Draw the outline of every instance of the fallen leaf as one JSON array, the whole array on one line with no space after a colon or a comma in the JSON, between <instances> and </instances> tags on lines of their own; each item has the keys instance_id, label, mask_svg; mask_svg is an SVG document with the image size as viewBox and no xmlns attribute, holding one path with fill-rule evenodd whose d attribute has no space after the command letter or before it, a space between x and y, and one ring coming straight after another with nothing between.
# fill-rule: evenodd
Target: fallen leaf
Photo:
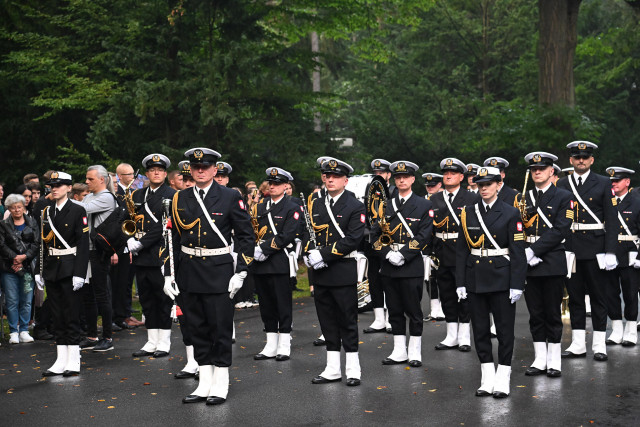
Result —
<instances>
[{"instance_id":1,"label":"fallen leaf","mask_svg":"<svg viewBox=\"0 0 640 427\"><path fill-rule=\"evenodd\" d=\"M515 387L520 388L526 388L526 385L518 385Z\"/></svg>"},{"instance_id":2,"label":"fallen leaf","mask_svg":"<svg viewBox=\"0 0 640 427\"><path fill-rule=\"evenodd\" d=\"M157 393L153 392L155 393L151 393L151 395L157 395Z\"/></svg>"},{"instance_id":3,"label":"fallen leaf","mask_svg":"<svg viewBox=\"0 0 640 427\"><path fill-rule=\"evenodd\" d=\"M537 395L535 395L531 397L538 399L539 397Z\"/></svg>"},{"instance_id":4,"label":"fallen leaf","mask_svg":"<svg viewBox=\"0 0 640 427\"><path fill-rule=\"evenodd\" d=\"M105 399L99 399L98 402L105 402Z\"/></svg>"},{"instance_id":5,"label":"fallen leaf","mask_svg":"<svg viewBox=\"0 0 640 427\"><path fill-rule=\"evenodd\" d=\"M150 383L148 382L143 383L144 386L150 385Z\"/></svg>"},{"instance_id":6,"label":"fallen leaf","mask_svg":"<svg viewBox=\"0 0 640 427\"><path fill-rule=\"evenodd\" d=\"M363 412L368 413L373 413L373 411L366 410Z\"/></svg>"},{"instance_id":7,"label":"fallen leaf","mask_svg":"<svg viewBox=\"0 0 640 427\"><path fill-rule=\"evenodd\" d=\"M403 369L407 370L410 370L410 367L408 366Z\"/></svg>"},{"instance_id":8,"label":"fallen leaf","mask_svg":"<svg viewBox=\"0 0 640 427\"><path fill-rule=\"evenodd\" d=\"M108 406L107 409L113 409L116 407L114 406Z\"/></svg>"},{"instance_id":9,"label":"fallen leaf","mask_svg":"<svg viewBox=\"0 0 640 427\"><path fill-rule=\"evenodd\" d=\"M433 389L429 390L429 392L435 392L438 390L436 389Z\"/></svg>"},{"instance_id":10,"label":"fallen leaf","mask_svg":"<svg viewBox=\"0 0 640 427\"><path fill-rule=\"evenodd\" d=\"M21 415L26 414L25 412L20 412Z\"/></svg>"}]
</instances>

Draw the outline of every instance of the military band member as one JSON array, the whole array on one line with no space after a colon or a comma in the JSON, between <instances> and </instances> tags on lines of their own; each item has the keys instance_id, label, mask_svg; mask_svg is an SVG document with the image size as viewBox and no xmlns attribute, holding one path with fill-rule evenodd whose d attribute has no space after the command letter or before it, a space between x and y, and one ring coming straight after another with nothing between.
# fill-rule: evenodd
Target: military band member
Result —
<instances>
[{"instance_id":1,"label":"military band member","mask_svg":"<svg viewBox=\"0 0 640 427\"><path fill-rule=\"evenodd\" d=\"M229 176L233 169L227 162L219 161L216 166L217 172L214 179L218 184L222 186L227 187L230 179Z\"/></svg>"},{"instance_id":2,"label":"military band member","mask_svg":"<svg viewBox=\"0 0 640 427\"><path fill-rule=\"evenodd\" d=\"M425 274L422 250L431 243L432 222L433 214L431 202L414 194L412 188L418 168L417 164L407 161L398 161L391 164L390 168L398 191L397 195L389 199L385 212L385 223L376 225L374 249L378 252L381 262L380 277L385 292L394 341L393 351L381 364L388 365L407 363L411 366L418 367L422 365L421 348L421 341L423 329L423 315L420 303L422 298L423 284ZM405 314L409 323L409 343L407 349Z\"/></svg>"},{"instance_id":3,"label":"military band member","mask_svg":"<svg viewBox=\"0 0 640 427\"><path fill-rule=\"evenodd\" d=\"M466 165L467 172L465 172L465 176L467 183L467 191L472 192L478 194L478 188L477 184L473 180L473 179L477 173L477 171L480 166L474 163L470 163Z\"/></svg>"},{"instance_id":4,"label":"military band member","mask_svg":"<svg viewBox=\"0 0 640 427\"><path fill-rule=\"evenodd\" d=\"M430 302L430 313L422 320L427 321L433 320L438 321L446 320L442 308L437 281L437 275L432 273L427 283L427 288L429 292ZM425 185L427 193L425 197L428 201L436 194L443 191L442 184L443 175L435 173L426 173L421 176L425 181ZM433 247L429 246L426 250L433 252Z\"/></svg>"},{"instance_id":5,"label":"military band member","mask_svg":"<svg viewBox=\"0 0 640 427\"><path fill-rule=\"evenodd\" d=\"M260 303L259 307L266 334L267 342L263 350L254 356L255 361L274 358L278 361L284 361L290 358L292 314L292 294L289 283L292 262L298 262L290 257L289 252L296 248L288 249L293 244L299 229L301 211L298 203L294 202L290 196L285 195L285 185L294 179L285 169L271 167L266 170L270 193L270 199L264 203L257 204L253 219L257 242L254 252L254 262L251 267Z\"/></svg>"},{"instance_id":6,"label":"military band member","mask_svg":"<svg viewBox=\"0 0 640 427\"><path fill-rule=\"evenodd\" d=\"M195 183L191 174L190 165L188 160L184 160L180 162L179 161L178 166L179 170L183 177L183 182L185 189L193 187Z\"/></svg>"},{"instance_id":7,"label":"military band member","mask_svg":"<svg viewBox=\"0 0 640 427\"><path fill-rule=\"evenodd\" d=\"M183 190L175 194L172 205L174 260L176 264L176 280L182 290L194 351L194 355L199 367L199 384L195 391L183 399L183 404L205 401L209 406L226 402L229 384L229 367L232 363L233 297L241 287L253 258L254 238L250 219L239 192L224 187L214 182L219 152L206 148L193 148L184 153L190 161L191 173L196 183L195 187ZM169 265L165 263L165 292L171 296L178 293L169 274ZM237 264L234 270L234 261L231 253L232 231L237 253Z\"/></svg>"},{"instance_id":8,"label":"military band member","mask_svg":"<svg viewBox=\"0 0 640 427\"><path fill-rule=\"evenodd\" d=\"M526 253L528 266L525 298L530 317L529 322L536 358L524 374L531 376L545 374L549 377L561 377L561 348L562 328L561 307L567 270L564 242L569 236L573 216L571 193L553 185L553 162L558 159L555 155L544 152L532 152L525 156L535 188L528 191L525 196L526 214L523 219L526 238Z\"/></svg>"},{"instance_id":9,"label":"military band member","mask_svg":"<svg viewBox=\"0 0 640 427\"><path fill-rule=\"evenodd\" d=\"M515 302L519 300L524 290L527 264L525 252L523 227L519 211L498 198L498 190L502 182L500 170L494 167L481 167L474 181L479 185L481 201L465 207L461 216L461 226L466 238L457 240L456 280L458 284L457 295L462 299L469 298L475 345L481 365L482 378L480 387L476 392L476 396L492 396L499 398L507 397L510 392L510 379L514 340L514 326L516 310ZM496 325L498 342L498 366L496 371L494 366L490 330L489 312L493 313Z\"/></svg>"},{"instance_id":10,"label":"military band member","mask_svg":"<svg viewBox=\"0 0 640 427\"><path fill-rule=\"evenodd\" d=\"M440 263L439 267L436 273L440 298L445 316L447 331L446 338L435 346L436 350L457 349L463 352L470 352L470 314L467 299L459 300L456 293L456 249L458 239L464 237L460 235L460 215L464 206L472 205L479 197L461 187L467 167L463 162L455 158L445 158L440 163L440 167L443 174L444 191L435 195L431 199L433 206L434 242L435 254Z\"/></svg>"},{"instance_id":11,"label":"military band member","mask_svg":"<svg viewBox=\"0 0 640 427\"><path fill-rule=\"evenodd\" d=\"M568 176L574 173L574 168L572 167L566 167L568 168L563 168L561 171L566 175L564 176Z\"/></svg>"},{"instance_id":12,"label":"military band member","mask_svg":"<svg viewBox=\"0 0 640 427\"><path fill-rule=\"evenodd\" d=\"M555 186L560 177L561 172L562 174L562 169L556 164L554 162L553 167L553 171L554 171L552 179L552 182Z\"/></svg>"},{"instance_id":13,"label":"military band member","mask_svg":"<svg viewBox=\"0 0 640 427\"><path fill-rule=\"evenodd\" d=\"M426 173L421 176L425 181L425 186L427 193L425 197L428 201L435 194L442 191L442 180L443 176L441 174L433 173Z\"/></svg>"},{"instance_id":14,"label":"military band member","mask_svg":"<svg viewBox=\"0 0 640 427\"><path fill-rule=\"evenodd\" d=\"M157 358L167 356L170 350L172 321L171 316L172 300L163 293L164 278L161 270L162 262L160 251L163 242L162 233L163 200L172 198L175 193L174 189L165 184L167 174L166 170L170 165L170 160L162 154L155 153L146 156L141 163L146 170L146 175L149 180L149 187L137 190L131 195L136 208L136 234L127 241L128 250L132 253L136 276L136 284L143 313L148 337L147 341L141 349L133 353L132 357L153 356Z\"/></svg>"},{"instance_id":15,"label":"military band member","mask_svg":"<svg viewBox=\"0 0 640 427\"><path fill-rule=\"evenodd\" d=\"M499 190L498 196L501 201L503 201L511 206L515 206L517 197L520 193L516 190L510 187L503 182L506 176L505 171L509 166L509 162L505 159L501 157L494 157L496 156L487 158L483 163L483 166L488 167L486 166L497 167L500 171L502 182L502 186Z\"/></svg>"},{"instance_id":16,"label":"military band member","mask_svg":"<svg viewBox=\"0 0 640 427\"><path fill-rule=\"evenodd\" d=\"M588 293L591 301L593 331L593 344L594 360L607 361L605 338L607 319L606 295L605 291L610 275L607 271L612 270L619 264L615 254L617 244L618 228L617 213L610 180L591 171L591 167L594 163L593 150L597 148L596 144L586 141L573 141L566 146L570 149L570 161L574 168L573 174L558 181L557 186L573 193L574 209L572 232L567 246L576 254L575 272L567 282L567 289L569 296L569 309L571 314L572 344L566 351L562 353L562 357L586 357L585 324L585 293Z\"/></svg>"},{"instance_id":17,"label":"military band member","mask_svg":"<svg viewBox=\"0 0 640 427\"><path fill-rule=\"evenodd\" d=\"M80 350L79 345L81 338L80 311L82 307L82 295L78 291L83 287L89 264L89 230L86 210L79 205L70 202L67 197L73 183L71 175L63 172L53 172L46 184L51 187L51 200L42 212L42 224L41 237L44 243L43 259L38 260L36 271L40 269L40 263L44 263L42 276L36 274L35 281L40 288L46 285L47 295L51 309L56 340L57 357L55 363L41 375L46 377L59 375L68 376L78 375L80 371Z\"/></svg>"},{"instance_id":18,"label":"military band member","mask_svg":"<svg viewBox=\"0 0 640 427\"><path fill-rule=\"evenodd\" d=\"M309 211L319 247L308 251L305 260L306 265L314 269L315 293L315 305L327 348L327 363L323 372L312 380L313 385L341 381L342 377L340 358L340 348L344 348L346 355L346 374L348 386L359 386L361 381L361 372L358 353L357 304L357 249L363 238L365 223L365 208L350 192L345 190L349 175L354 169L345 162L335 159L322 162L322 170L325 177L326 192L324 196L311 201Z\"/></svg>"},{"instance_id":19,"label":"military band member","mask_svg":"<svg viewBox=\"0 0 640 427\"><path fill-rule=\"evenodd\" d=\"M635 172L630 169L619 167L609 167L606 171L610 178L616 199L616 207L618 211L616 256L619 263L617 268L612 271L612 283L607 287L608 313L612 326L612 332L605 344L621 344L625 346L635 346L637 341L638 293L640 277L638 270L640 266L640 260L638 256L638 247L640 243L638 236L640 229L640 199L629 193L630 179ZM624 317L627 324L623 326L620 296L621 290L624 301Z\"/></svg>"}]
</instances>

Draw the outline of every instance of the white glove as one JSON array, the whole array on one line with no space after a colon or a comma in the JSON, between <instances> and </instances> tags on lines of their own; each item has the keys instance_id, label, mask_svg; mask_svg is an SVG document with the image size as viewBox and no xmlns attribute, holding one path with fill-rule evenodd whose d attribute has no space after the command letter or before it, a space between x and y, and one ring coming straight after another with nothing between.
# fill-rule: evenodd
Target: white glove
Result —
<instances>
[{"instance_id":1,"label":"white glove","mask_svg":"<svg viewBox=\"0 0 640 427\"><path fill-rule=\"evenodd\" d=\"M36 276L35 274L35 282L38 289L42 291L43 289L44 291L44 284L45 284L44 280L41 275L37 274Z\"/></svg>"},{"instance_id":2,"label":"white glove","mask_svg":"<svg viewBox=\"0 0 640 427\"><path fill-rule=\"evenodd\" d=\"M523 293L523 291L518 289L510 289L509 294L510 292L510 296L509 297L512 304L518 301L521 297Z\"/></svg>"},{"instance_id":3,"label":"white glove","mask_svg":"<svg viewBox=\"0 0 640 427\"><path fill-rule=\"evenodd\" d=\"M322 255L321 255L319 250L315 249L308 252L308 258L309 264L311 264L315 269L315 265L318 264L323 263Z\"/></svg>"},{"instance_id":4,"label":"white glove","mask_svg":"<svg viewBox=\"0 0 640 427\"><path fill-rule=\"evenodd\" d=\"M614 269L617 267L618 263L616 256L614 253L606 253L605 256L605 270L609 271Z\"/></svg>"},{"instance_id":5,"label":"white glove","mask_svg":"<svg viewBox=\"0 0 640 427\"><path fill-rule=\"evenodd\" d=\"M312 267L311 263L310 263L307 255L304 255L303 258L303 260L306 266L310 268L312 268Z\"/></svg>"},{"instance_id":6,"label":"white glove","mask_svg":"<svg viewBox=\"0 0 640 427\"><path fill-rule=\"evenodd\" d=\"M527 262L530 266L531 264L531 260L536 256L531 248L526 248L525 251Z\"/></svg>"},{"instance_id":7,"label":"white glove","mask_svg":"<svg viewBox=\"0 0 640 427\"><path fill-rule=\"evenodd\" d=\"M264 255L260 246L256 246L254 249L254 259L259 262L265 261L268 257L269 256Z\"/></svg>"},{"instance_id":8,"label":"white glove","mask_svg":"<svg viewBox=\"0 0 640 427\"><path fill-rule=\"evenodd\" d=\"M528 261L529 266L534 267L542 262L542 259L534 255L532 259Z\"/></svg>"},{"instance_id":9,"label":"white glove","mask_svg":"<svg viewBox=\"0 0 640 427\"><path fill-rule=\"evenodd\" d=\"M169 276L165 276L164 280L164 284L163 291L167 296L173 300L175 300L175 298L180 292L178 288L174 284L171 277Z\"/></svg>"},{"instance_id":10,"label":"white glove","mask_svg":"<svg viewBox=\"0 0 640 427\"><path fill-rule=\"evenodd\" d=\"M85 282L85 279L80 277L74 276L73 275L72 281L73 287L73 291L77 291L82 288Z\"/></svg>"},{"instance_id":11,"label":"white glove","mask_svg":"<svg viewBox=\"0 0 640 427\"><path fill-rule=\"evenodd\" d=\"M322 261L318 263L313 265L313 269L316 270L318 270L329 266L323 261Z\"/></svg>"},{"instance_id":12,"label":"white glove","mask_svg":"<svg viewBox=\"0 0 640 427\"><path fill-rule=\"evenodd\" d=\"M630 266L632 266L637 269L640 269L640 260L636 259L632 262L634 263Z\"/></svg>"},{"instance_id":13,"label":"white glove","mask_svg":"<svg viewBox=\"0 0 640 427\"><path fill-rule=\"evenodd\" d=\"M240 290L247 275L247 271L242 271L234 274L230 280L228 288L229 295L230 299L233 299L236 293Z\"/></svg>"},{"instance_id":14,"label":"white glove","mask_svg":"<svg viewBox=\"0 0 640 427\"><path fill-rule=\"evenodd\" d=\"M127 247L130 253L137 255L137 254L141 249L142 251L143 245L133 237L127 240Z\"/></svg>"},{"instance_id":15,"label":"white glove","mask_svg":"<svg viewBox=\"0 0 640 427\"><path fill-rule=\"evenodd\" d=\"M459 287L455 289L458 297L458 302L463 299L466 299L467 297L466 287Z\"/></svg>"},{"instance_id":16,"label":"white glove","mask_svg":"<svg viewBox=\"0 0 640 427\"><path fill-rule=\"evenodd\" d=\"M393 265L398 267L403 265L405 261L404 257L400 252L394 251L389 251L387 254L386 259Z\"/></svg>"}]
</instances>

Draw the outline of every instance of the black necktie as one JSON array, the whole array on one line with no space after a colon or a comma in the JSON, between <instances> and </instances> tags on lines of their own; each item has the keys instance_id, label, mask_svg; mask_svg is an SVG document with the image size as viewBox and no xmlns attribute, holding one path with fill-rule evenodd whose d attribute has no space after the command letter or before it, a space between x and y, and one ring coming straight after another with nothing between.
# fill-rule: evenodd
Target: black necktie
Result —
<instances>
[{"instance_id":1,"label":"black necktie","mask_svg":"<svg viewBox=\"0 0 640 427\"><path fill-rule=\"evenodd\" d=\"M201 199L201 200L205 201L204 200L205 193L203 189L200 189L198 192L199 195Z\"/></svg>"},{"instance_id":2,"label":"black necktie","mask_svg":"<svg viewBox=\"0 0 640 427\"><path fill-rule=\"evenodd\" d=\"M452 204L453 195L454 194L450 193L448 195L449 200L449 204Z\"/></svg>"},{"instance_id":3,"label":"black necktie","mask_svg":"<svg viewBox=\"0 0 640 427\"><path fill-rule=\"evenodd\" d=\"M334 203L334 199L332 198L330 198L330 208L333 208Z\"/></svg>"},{"instance_id":4,"label":"black necktie","mask_svg":"<svg viewBox=\"0 0 640 427\"><path fill-rule=\"evenodd\" d=\"M539 203L542 196L543 196L544 192L542 190L538 190L537 195L537 203Z\"/></svg>"},{"instance_id":5,"label":"black necktie","mask_svg":"<svg viewBox=\"0 0 640 427\"><path fill-rule=\"evenodd\" d=\"M489 205L486 205L485 208L485 213L488 214L491 208Z\"/></svg>"},{"instance_id":6,"label":"black necktie","mask_svg":"<svg viewBox=\"0 0 640 427\"><path fill-rule=\"evenodd\" d=\"M401 206L405 203L405 199L401 198L400 199L400 206Z\"/></svg>"},{"instance_id":7,"label":"black necktie","mask_svg":"<svg viewBox=\"0 0 640 427\"><path fill-rule=\"evenodd\" d=\"M56 206L54 213L54 219L60 211L61 210L57 207Z\"/></svg>"},{"instance_id":8,"label":"black necktie","mask_svg":"<svg viewBox=\"0 0 640 427\"><path fill-rule=\"evenodd\" d=\"M578 187L581 187L582 185L582 177L578 177Z\"/></svg>"},{"instance_id":9,"label":"black necktie","mask_svg":"<svg viewBox=\"0 0 640 427\"><path fill-rule=\"evenodd\" d=\"M617 205L620 205L621 201L621 200L618 196L616 199Z\"/></svg>"}]
</instances>

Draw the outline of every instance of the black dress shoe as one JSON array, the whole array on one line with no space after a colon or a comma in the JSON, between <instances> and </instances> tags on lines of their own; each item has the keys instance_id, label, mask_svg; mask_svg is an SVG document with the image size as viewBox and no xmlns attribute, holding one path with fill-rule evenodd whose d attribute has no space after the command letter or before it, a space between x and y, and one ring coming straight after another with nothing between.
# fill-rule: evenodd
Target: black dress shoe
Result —
<instances>
[{"instance_id":1,"label":"black dress shoe","mask_svg":"<svg viewBox=\"0 0 640 427\"><path fill-rule=\"evenodd\" d=\"M123 330L123 328L119 325L117 323L113 322L112 325L112 331L114 332L118 332Z\"/></svg>"},{"instance_id":2,"label":"black dress shoe","mask_svg":"<svg viewBox=\"0 0 640 427\"><path fill-rule=\"evenodd\" d=\"M407 362L407 359L401 361L397 361L388 357L383 360L382 359L382 364L385 365L394 365L403 364Z\"/></svg>"},{"instance_id":3,"label":"black dress shoe","mask_svg":"<svg viewBox=\"0 0 640 427\"><path fill-rule=\"evenodd\" d=\"M603 353L595 353L593 357L595 361L607 361L608 359L608 358L607 354Z\"/></svg>"},{"instance_id":4,"label":"black dress shoe","mask_svg":"<svg viewBox=\"0 0 640 427\"><path fill-rule=\"evenodd\" d=\"M154 355L154 352L149 352L142 349L132 353L132 356L135 357L141 357L150 356Z\"/></svg>"},{"instance_id":5,"label":"black dress shoe","mask_svg":"<svg viewBox=\"0 0 640 427\"><path fill-rule=\"evenodd\" d=\"M493 333L491 333L490 336L492 338L497 338L497 335Z\"/></svg>"},{"instance_id":6,"label":"black dress shoe","mask_svg":"<svg viewBox=\"0 0 640 427\"><path fill-rule=\"evenodd\" d=\"M605 342L606 345L618 345L621 344L610 339L607 339Z\"/></svg>"},{"instance_id":7,"label":"black dress shoe","mask_svg":"<svg viewBox=\"0 0 640 427\"><path fill-rule=\"evenodd\" d=\"M59 373L53 372L49 370L44 371L42 374L43 377L47 377L58 376L63 375L63 373Z\"/></svg>"},{"instance_id":8,"label":"black dress shoe","mask_svg":"<svg viewBox=\"0 0 640 427\"><path fill-rule=\"evenodd\" d=\"M492 393L491 393L487 391L478 389L475 394L475 395L479 397L483 397L492 396Z\"/></svg>"},{"instance_id":9,"label":"black dress shoe","mask_svg":"<svg viewBox=\"0 0 640 427\"><path fill-rule=\"evenodd\" d=\"M182 399L183 404L184 403L193 403L202 402L207 400L207 397L205 397L194 395L189 395Z\"/></svg>"},{"instance_id":10,"label":"black dress shoe","mask_svg":"<svg viewBox=\"0 0 640 427\"><path fill-rule=\"evenodd\" d=\"M458 345L458 350L461 352L469 352L471 349L470 345L460 345L459 347Z\"/></svg>"},{"instance_id":11,"label":"black dress shoe","mask_svg":"<svg viewBox=\"0 0 640 427\"><path fill-rule=\"evenodd\" d=\"M325 340L321 339L317 338L319 339L314 340L313 343L314 346L322 346L326 345Z\"/></svg>"},{"instance_id":12,"label":"black dress shoe","mask_svg":"<svg viewBox=\"0 0 640 427\"><path fill-rule=\"evenodd\" d=\"M277 360L275 361L285 361L290 360L290 356L286 355L282 355L278 354L280 355L276 355L275 359Z\"/></svg>"},{"instance_id":13,"label":"black dress shoe","mask_svg":"<svg viewBox=\"0 0 640 427\"><path fill-rule=\"evenodd\" d=\"M422 366L422 362L417 360L412 360L408 362L409 366L414 367L420 367Z\"/></svg>"},{"instance_id":14,"label":"black dress shoe","mask_svg":"<svg viewBox=\"0 0 640 427\"><path fill-rule=\"evenodd\" d=\"M450 346L440 343L438 343L435 347L436 350L448 350L457 349L458 347L458 345Z\"/></svg>"},{"instance_id":15,"label":"black dress shoe","mask_svg":"<svg viewBox=\"0 0 640 427\"><path fill-rule=\"evenodd\" d=\"M134 325L130 325L128 324L124 321L115 322L115 324L121 328L123 330L135 329L137 327ZM114 330L116 330L115 328Z\"/></svg>"},{"instance_id":16,"label":"black dress shoe","mask_svg":"<svg viewBox=\"0 0 640 427\"><path fill-rule=\"evenodd\" d=\"M261 353L254 355L254 360L263 360L272 359L276 356L267 356Z\"/></svg>"},{"instance_id":17,"label":"black dress shoe","mask_svg":"<svg viewBox=\"0 0 640 427\"><path fill-rule=\"evenodd\" d=\"M551 369L547 369L547 374L546 372L547 377L551 377L553 378L557 377L561 377L561 371L559 370L554 369L550 368Z\"/></svg>"},{"instance_id":18,"label":"black dress shoe","mask_svg":"<svg viewBox=\"0 0 640 427\"><path fill-rule=\"evenodd\" d=\"M435 317L434 320L439 321L444 321L445 319L445 317Z\"/></svg>"},{"instance_id":19,"label":"black dress shoe","mask_svg":"<svg viewBox=\"0 0 640 427\"><path fill-rule=\"evenodd\" d=\"M328 379L321 376L317 376L311 380L312 384L322 384L335 382L339 382L343 379L341 377L334 379Z\"/></svg>"},{"instance_id":20,"label":"black dress shoe","mask_svg":"<svg viewBox=\"0 0 640 427\"><path fill-rule=\"evenodd\" d=\"M546 373L546 370L542 369L540 369L530 366L532 367L527 368L525 372L525 375L528 376L535 376L542 375Z\"/></svg>"},{"instance_id":21,"label":"black dress shoe","mask_svg":"<svg viewBox=\"0 0 640 427\"><path fill-rule=\"evenodd\" d=\"M363 329L363 333L367 334L376 333L384 333L386 332L386 328L375 329L375 328L368 327L368 328Z\"/></svg>"},{"instance_id":22,"label":"black dress shoe","mask_svg":"<svg viewBox=\"0 0 640 427\"><path fill-rule=\"evenodd\" d=\"M79 371L75 371L65 370L62 375L65 377L77 376L79 375Z\"/></svg>"},{"instance_id":23,"label":"black dress shoe","mask_svg":"<svg viewBox=\"0 0 640 427\"><path fill-rule=\"evenodd\" d=\"M587 352L578 354L568 351L563 351L565 352L561 352L561 358L584 358L586 357L586 353Z\"/></svg>"},{"instance_id":24,"label":"black dress shoe","mask_svg":"<svg viewBox=\"0 0 640 427\"><path fill-rule=\"evenodd\" d=\"M52 340L55 338L54 335L50 334L46 329L39 329L34 331L32 335L35 340Z\"/></svg>"},{"instance_id":25,"label":"black dress shoe","mask_svg":"<svg viewBox=\"0 0 640 427\"><path fill-rule=\"evenodd\" d=\"M629 341L625 341L627 340L623 341L621 345L627 347L635 346L636 344L636 343Z\"/></svg>"},{"instance_id":26,"label":"black dress shoe","mask_svg":"<svg viewBox=\"0 0 640 427\"><path fill-rule=\"evenodd\" d=\"M179 379L194 378L196 375L196 373L192 373L185 371L180 371L173 376L177 379Z\"/></svg>"},{"instance_id":27,"label":"black dress shoe","mask_svg":"<svg viewBox=\"0 0 640 427\"><path fill-rule=\"evenodd\" d=\"M154 352L153 353L153 357L156 358L160 358L165 357L169 355L169 353L165 351L156 351Z\"/></svg>"},{"instance_id":28,"label":"black dress shoe","mask_svg":"<svg viewBox=\"0 0 640 427\"><path fill-rule=\"evenodd\" d=\"M423 322L428 322L432 320L435 320L435 318L430 315L428 315L423 318Z\"/></svg>"},{"instance_id":29,"label":"black dress shoe","mask_svg":"<svg viewBox=\"0 0 640 427\"><path fill-rule=\"evenodd\" d=\"M493 396L495 398L505 398L509 396L509 394L508 393L497 391L499 392L494 391Z\"/></svg>"},{"instance_id":30,"label":"black dress shoe","mask_svg":"<svg viewBox=\"0 0 640 427\"><path fill-rule=\"evenodd\" d=\"M349 386L358 386L361 384L361 380L360 379L352 378L348 378L346 382L346 385Z\"/></svg>"},{"instance_id":31,"label":"black dress shoe","mask_svg":"<svg viewBox=\"0 0 640 427\"><path fill-rule=\"evenodd\" d=\"M213 396L211 396L206 399L206 405L218 405L223 403L226 402L226 399L224 398Z\"/></svg>"}]
</instances>

